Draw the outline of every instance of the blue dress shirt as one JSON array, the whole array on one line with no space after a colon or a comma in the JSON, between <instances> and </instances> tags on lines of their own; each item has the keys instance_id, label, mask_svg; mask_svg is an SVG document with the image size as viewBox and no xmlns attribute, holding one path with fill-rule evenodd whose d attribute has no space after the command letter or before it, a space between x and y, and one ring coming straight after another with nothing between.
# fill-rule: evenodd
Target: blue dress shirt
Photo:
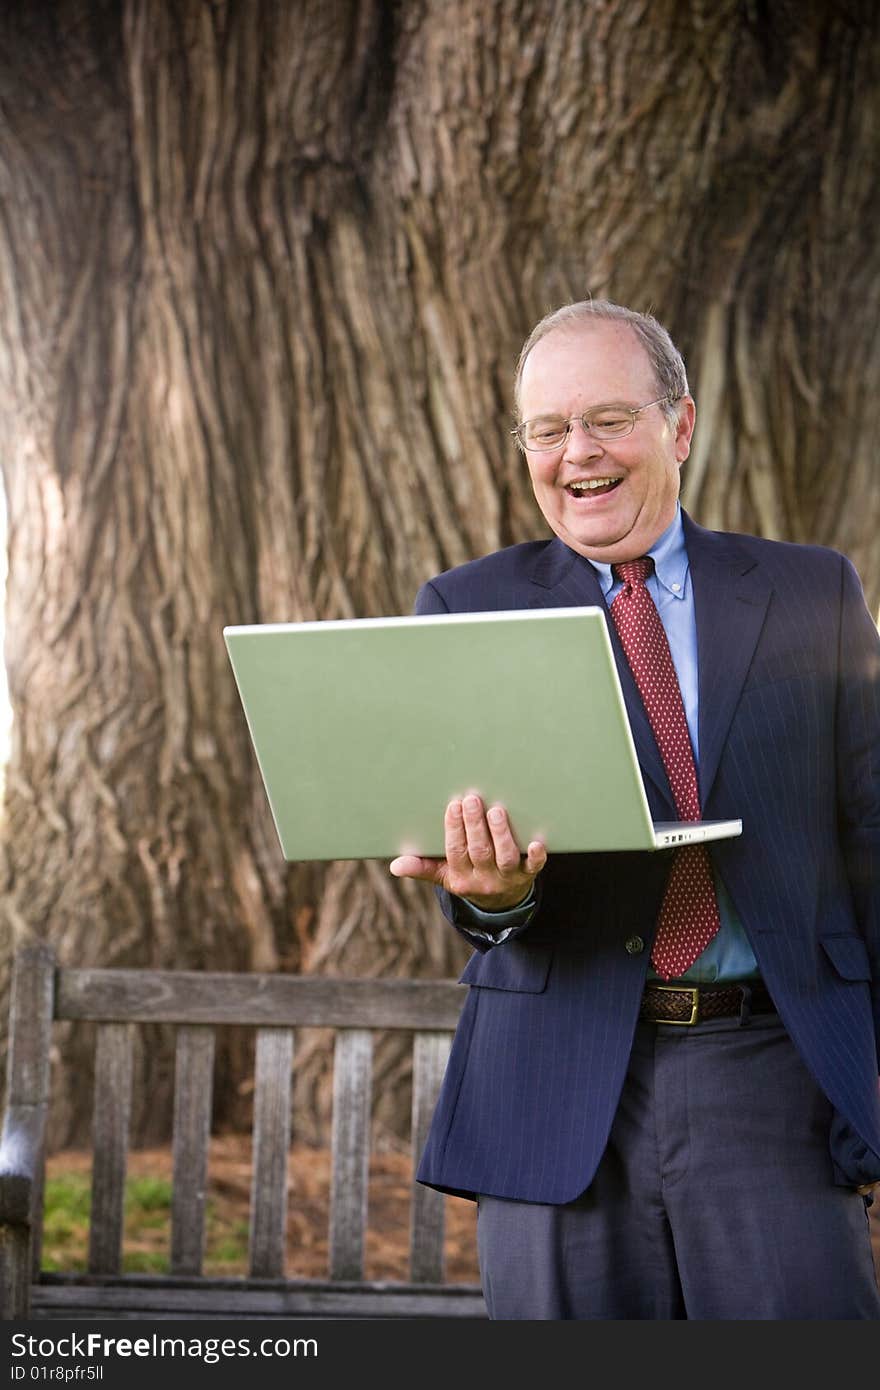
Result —
<instances>
[{"instance_id":1,"label":"blue dress shirt","mask_svg":"<svg viewBox=\"0 0 880 1390\"><path fill-rule=\"evenodd\" d=\"M677 506L675 518L647 553L654 559L654 573L648 577L647 584L664 626L680 687L695 760L699 760L698 725L698 670L695 608L680 511ZM715 879L721 926L715 937L681 978L689 983L702 984L755 977L759 974L753 952L727 892L716 872ZM505 913L488 913L467 902L467 908L474 922L470 930L499 942L529 922L535 905L531 894L521 905ZM622 587L607 563L590 561L597 573L606 603L609 607ZM649 968L648 979L658 979L657 974Z\"/></svg>"}]
</instances>

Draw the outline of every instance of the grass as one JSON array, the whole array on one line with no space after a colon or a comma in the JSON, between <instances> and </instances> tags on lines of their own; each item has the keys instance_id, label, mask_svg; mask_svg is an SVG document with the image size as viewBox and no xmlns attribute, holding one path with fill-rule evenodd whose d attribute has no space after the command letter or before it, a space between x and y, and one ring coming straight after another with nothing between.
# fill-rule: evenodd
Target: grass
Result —
<instances>
[{"instance_id":1,"label":"grass","mask_svg":"<svg viewBox=\"0 0 880 1390\"><path fill-rule=\"evenodd\" d=\"M71 1172L47 1181L45 1193L44 1237L44 1268L52 1270L85 1268L85 1234L90 1208L90 1186L88 1176Z\"/></svg>"},{"instance_id":2,"label":"grass","mask_svg":"<svg viewBox=\"0 0 880 1390\"><path fill-rule=\"evenodd\" d=\"M125 1237L122 1269L124 1273L166 1273L170 1267L169 1239L171 1211L171 1181L165 1178L152 1176L133 1176L127 1180L125 1198ZM45 1194L43 1268L52 1271L85 1271L88 1257L88 1225L91 1201L89 1173L65 1172L46 1180ZM246 1267L248 1250L248 1228L246 1220L222 1214L209 1198L206 1207L206 1231L215 1270L231 1273L243 1272Z\"/></svg>"}]
</instances>

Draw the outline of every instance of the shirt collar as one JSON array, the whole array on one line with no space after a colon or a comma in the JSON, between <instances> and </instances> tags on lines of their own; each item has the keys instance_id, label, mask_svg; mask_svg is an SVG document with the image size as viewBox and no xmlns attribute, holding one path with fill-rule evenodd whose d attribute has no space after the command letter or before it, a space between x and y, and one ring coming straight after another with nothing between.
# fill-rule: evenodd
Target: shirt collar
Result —
<instances>
[{"instance_id":1,"label":"shirt collar","mask_svg":"<svg viewBox=\"0 0 880 1390\"><path fill-rule=\"evenodd\" d=\"M647 553L653 558L657 580L674 598L685 599L688 563L680 506L677 502L675 515L672 522L650 548ZM613 577L611 565L605 562L590 560L597 573L604 597L618 581Z\"/></svg>"}]
</instances>

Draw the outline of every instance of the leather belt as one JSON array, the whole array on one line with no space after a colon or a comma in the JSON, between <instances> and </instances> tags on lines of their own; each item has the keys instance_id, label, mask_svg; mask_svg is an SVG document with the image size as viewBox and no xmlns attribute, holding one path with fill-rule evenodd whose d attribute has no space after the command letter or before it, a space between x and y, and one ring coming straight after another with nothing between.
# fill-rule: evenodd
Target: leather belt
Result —
<instances>
[{"instance_id":1,"label":"leather belt","mask_svg":"<svg viewBox=\"0 0 880 1390\"><path fill-rule=\"evenodd\" d=\"M693 1025L710 1019L742 1015L745 1019L752 1013L775 1012L775 1005L763 982L756 980L733 985L707 986L662 985L650 983L645 986L638 1019L648 1022L686 1025Z\"/></svg>"}]
</instances>

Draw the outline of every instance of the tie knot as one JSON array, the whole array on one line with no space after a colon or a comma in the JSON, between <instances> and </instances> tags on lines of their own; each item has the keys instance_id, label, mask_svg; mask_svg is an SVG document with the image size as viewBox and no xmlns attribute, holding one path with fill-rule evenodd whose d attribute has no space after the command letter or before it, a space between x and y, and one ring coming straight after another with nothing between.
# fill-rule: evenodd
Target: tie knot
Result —
<instances>
[{"instance_id":1,"label":"tie knot","mask_svg":"<svg viewBox=\"0 0 880 1390\"><path fill-rule=\"evenodd\" d=\"M626 583L644 582L654 569L654 562L651 556L643 556L630 561L612 565L612 571L615 577Z\"/></svg>"}]
</instances>

